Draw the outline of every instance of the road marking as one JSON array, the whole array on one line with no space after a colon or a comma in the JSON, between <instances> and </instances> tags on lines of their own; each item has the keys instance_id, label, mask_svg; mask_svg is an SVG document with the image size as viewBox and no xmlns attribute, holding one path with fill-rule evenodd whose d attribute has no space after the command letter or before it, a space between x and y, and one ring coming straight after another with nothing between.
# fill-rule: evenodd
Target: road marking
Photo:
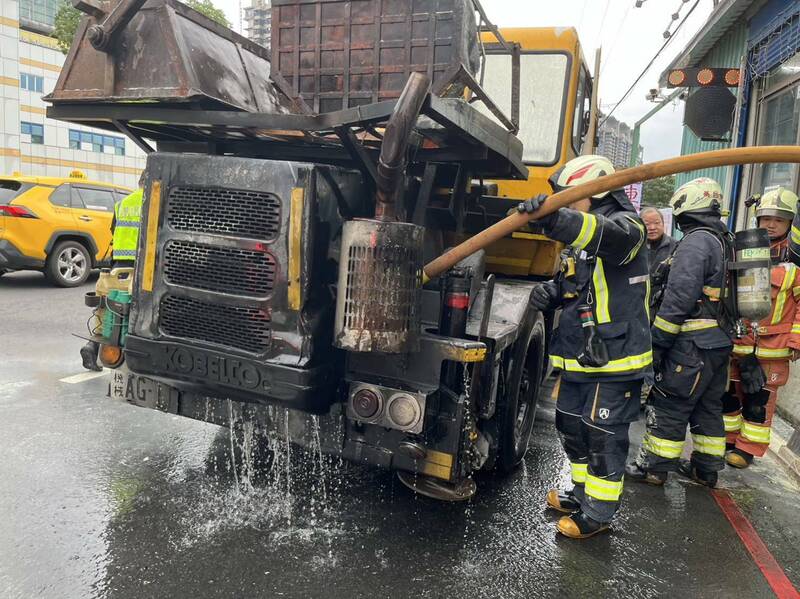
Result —
<instances>
[{"instance_id":1,"label":"road marking","mask_svg":"<svg viewBox=\"0 0 800 599\"><path fill-rule=\"evenodd\" d=\"M722 490L714 490L712 494L717 504L736 532L754 561L762 573L778 599L800 599L800 594L788 578L780 565L771 553L750 522L734 501L729 492Z\"/></svg>"},{"instance_id":2,"label":"road marking","mask_svg":"<svg viewBox=\"0 0 800 599\"><path fill-rule=\"evenodd\" d=\"M60 379L60 382L71 384L76 384L102 376L107 373L107 369L103 369L105 370L99 372L93 371L85 372L73 375Z\"/></svg>"}]
</instances>

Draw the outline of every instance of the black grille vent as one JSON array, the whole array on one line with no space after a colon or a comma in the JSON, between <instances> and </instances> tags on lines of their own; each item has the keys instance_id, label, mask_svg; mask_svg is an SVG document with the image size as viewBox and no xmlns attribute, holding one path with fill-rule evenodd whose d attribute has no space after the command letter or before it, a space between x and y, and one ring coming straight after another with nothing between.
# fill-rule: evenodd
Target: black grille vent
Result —
<instances>
[{"instance_id":1,"label":"black grille vent","mask_svg":"<svg viewBox=\"0 0 800 599\"><path fill-rule=\"evenodd\" d=\"M162 300L160 306L160 328L162 333L169 336L195 340L227 346L256 354L263 354L270 346L270 316L262 310L256 308L211 304L188 298L166 295Z\"/></svg>"},{"instance_id":2,"label":"black grille vent","mask_svg":"<svg viewBox=\"0 0 800 599\"><path fill-rule=\"evenodd\" d=\"M230 294L263 297L272 291L275 279L276 266L274 258L269 253L234 248L218 247L182 241L171 241L165 246L164 273L167 281L171 284Z\"/></svg>"},{"instance_id":3,"label":"black grille vent","mask_svg":"<svg viewBox=\"0 0 800 599\"><path fill-rule=\"evenodd\" d=\"M280 230L280 200L275 194L245 190L185 187L173 187L169 193L167 221L174 230L226 235L261 240L270 240L276 238Z\"/></svg>"}]
</instances>

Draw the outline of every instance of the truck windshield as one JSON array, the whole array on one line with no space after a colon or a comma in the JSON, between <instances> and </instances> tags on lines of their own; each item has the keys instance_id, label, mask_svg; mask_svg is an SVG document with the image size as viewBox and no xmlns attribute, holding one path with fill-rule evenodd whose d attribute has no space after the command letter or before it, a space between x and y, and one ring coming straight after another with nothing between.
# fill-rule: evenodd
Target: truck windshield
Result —
<instances>
[{"instance_id":1,"label":"truck windshield","mask_svg":"<svg viewBox=\"0 0 800 599\"><path fill-rule=\"evenodd\" d=\"M569 62L568 55L561 53L523 53L520 58L520 130L517 135L524 145L523 160L529 164L549 165L556 163L559 157L564 117L564 98ZM484 77L484 89L506 116L511 117L512 67L511 55L506 54L487 54ZM480 102L477 107L486 114L494 118Z\"/></svg>"}]
</instances>

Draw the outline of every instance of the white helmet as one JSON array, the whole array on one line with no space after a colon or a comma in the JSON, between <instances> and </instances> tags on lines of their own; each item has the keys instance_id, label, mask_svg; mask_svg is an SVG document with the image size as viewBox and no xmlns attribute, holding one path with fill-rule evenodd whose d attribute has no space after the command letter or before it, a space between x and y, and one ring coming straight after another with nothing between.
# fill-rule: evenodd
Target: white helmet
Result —
<instances>
[{"instance_id":1,"label":"white helmet","mask_svg":"<svg viewBox=\"0 0 800 599\"><path fill-rule=\"evenodd\" d=\"M772 216L792 221L797 210L798 196L792 192L782 187L779 187L764 194L759 201L756 208L756 219L765 216Z\"/></svg>"},{"instance_id":2,"label":"white helmet","mask_svg":"<svg viewBox=\"0 0 800 599\"><path fill-rule=\"evenodd\" d=\"M615 173L615 168L608 158L598 155L586 155L574 158L550 176L549 181L554 190L558 191L565 188L577 186L595 180L599 177ZM592 196L599 199L604 197L610 192L605 192Z\"/></svg>"},{"instance_id":3,"label":"white helmet","mask_svg":"<svg viewBox=\"0 0 800 599\"><path fill-rule=\"evenodd\" d=\"M681 186L673 195L669 202L675 216L688 213L697 214L721 215L722 190L720 185L713 179L702 177L688 182Z\"/></svg>"}]
</instances>

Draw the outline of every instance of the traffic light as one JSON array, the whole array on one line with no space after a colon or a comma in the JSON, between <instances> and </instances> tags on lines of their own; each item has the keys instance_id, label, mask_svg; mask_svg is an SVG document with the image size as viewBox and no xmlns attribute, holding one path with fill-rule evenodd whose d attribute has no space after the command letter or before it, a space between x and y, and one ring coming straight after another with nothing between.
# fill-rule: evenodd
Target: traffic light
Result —
<instances>
[{"instance_id":1,"label":"traffic light","mask_svg":"<svg viewBox=\"0 0 800 599\"><path fill-rule=\"evenodd\" d=\"M682 87L738 87L740 80L740 72L738 68L721 68L697 67L696 68L674 69L669 72L667 78L667 87L671 88Z\"/></svg>"}]
</instances>

